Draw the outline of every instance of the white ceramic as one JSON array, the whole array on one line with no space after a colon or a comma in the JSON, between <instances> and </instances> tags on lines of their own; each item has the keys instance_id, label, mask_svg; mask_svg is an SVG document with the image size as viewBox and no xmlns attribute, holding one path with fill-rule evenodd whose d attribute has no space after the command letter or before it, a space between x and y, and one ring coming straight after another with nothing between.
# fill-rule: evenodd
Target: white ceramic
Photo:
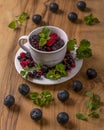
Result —
<instances>
[{"instance_id":1,"label":"white ceramic","mask_svg":"<svg viewBox=\"0 0 104 130\"><path fill-rule=\"evenodd\" d=\"M82 66L83 62L82 58L81 60L76 59L78 60L75 60L76 67L72 68L72 70L67 74L69 75L58 80L50 80L44 77L42 77L42 78L38 80L39 79L25 79L33 83L44 85L52 85L62 83L74 77L80 70ZM15 67L18 73L20 74L20 71L23 70L23 69L20 64L17 58L20 54L20 53L24 51L21 47L17 52L15 56L15 62L14 60L15 64ZM25 47L28 47L29 46L27 42L25 45ZM75 50L73 53L73 57L75 57Z\"/></svg>"},{"instance_id":2,"label":"white ceramic","mask_svg":"<svg viewBox=\"0 0 104 130\"><path fill-rule=\"evenodd\" d=\"M41 32L42 28L44 28L44 26L41 27L39 27L34 30L27 36L21 36L18 41L18 42L20 46L23 50L28 51L30 52L33 59L36 63L40 64L44 64L49 66L53 66L61 62L63 59L65 55L67 47L67 43L68 39L67 34L61 29L57 27L51 26L45 26L54 32L58 34L59 38L60 36L62 40L63 38L64 43L65 43L63 47L55 51L47 52L38 50L32 47L29 41L30 36L35 34L39 34L37 33ZM29 47L24 46L23 41L23 40L27 40L27 42L29 45Z\"/></svg>"}]
</instances>

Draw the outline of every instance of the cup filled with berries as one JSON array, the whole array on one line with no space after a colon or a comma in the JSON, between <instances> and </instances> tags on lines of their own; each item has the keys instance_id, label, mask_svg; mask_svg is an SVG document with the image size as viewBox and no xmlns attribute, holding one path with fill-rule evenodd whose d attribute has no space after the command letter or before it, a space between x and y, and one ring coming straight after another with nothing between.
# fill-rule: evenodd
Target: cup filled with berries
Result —
<instances>
[{"instance_id":1,"label":"cup filled with berries","mask_svg":"<svg viewBox=\"0 0 104 130\"><path fill-rule=\"evenodd\" d=\"M36 62L38 64L44 64L49 66L53 66L61 62L64 58L66 53L67 47L68 37L66 33L60 28L53 26L41 26L43 27L39 27L35 29L31 32L30 33L29 35L21 36L18 41L19 44L21 48L27 52L30 52L32 57L35 63ZM25 46L23 43L23 40L26 40L28 45L29 46Z\"/></svg>"}]
</instances>

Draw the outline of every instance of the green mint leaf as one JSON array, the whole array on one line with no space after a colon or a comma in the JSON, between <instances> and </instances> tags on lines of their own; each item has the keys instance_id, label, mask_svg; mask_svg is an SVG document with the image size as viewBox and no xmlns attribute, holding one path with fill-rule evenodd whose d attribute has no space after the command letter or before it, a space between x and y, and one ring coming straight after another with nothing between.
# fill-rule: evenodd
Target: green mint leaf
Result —
<instances>
[{"instance_id":1,"label":"green mint leaf","mask_svg":"<svg viewBox=\"0 0 104 130\"><path fill-rule=\"evenodd\" d=\"M7 26L12 29L17 29L21 23L22 24L29 16L27 13L23 12L20 16L17 17L16 15L15 19L11 22L9 22L11 23Z\"/></svg>"},{"instance_id":2,"label":"green mint leaf","mask_svg":"<svg viewBox=\"0 0 104 130\"><path fill-rule=\"evenodd\" d=\"M78 50L85 50L85 49L90 47L90 42L86 39L82 39L80 42L80 44L78 48L80 49Z\"/></svg>"},{"instance_id":3,"label":"green mint leaf","mask_svg":"<svg viewBox=\"0 0 104 130\"><path fill-rule=\"evenodd\" d=\"M76 54L77 58L81 59L86 58L88 58L92 56L92 50L89 48L86 49L82 51L81 52L78 48L76 51Z\"/></svg>"},{"instance_id":4,"label":"green mint leaf","mask_svg":"<svg viewBox=\"0 0 104 130\"><path fill-rule=\"evenodd\" d=\"M41 70L41 65L40 64L36 64L35 66L35 70Z\"/></svg>"},{"instance_id":5,"label":"green mint leaf","mask_svg":"<svg viewBox=\"0 0 104 130\"><path fill-rule=\"evenodd\" d=\"M88 91L89 92L86 92L85 96L89 97L93 97L93 93Z\"/></svg>"},{"instance_id":6,"label":"green mint leaf","mask_svg":"<svg viewBox=\"0 0 104 130\"><path fill-rule=\"evenodd\" d=\"M44 27L39 35L40 37L39 46L44 46L49 38L51 37L49 36L51 31L49 31L51 30L46 27Z\"/></svg>"},{"instance_id":7,"label":"green mint leaf","mask_svg":"<svg viewBox=\"0 0 104 130\"><path fill-rule=\"evenodd\" d=\"M81 41L79 46L76 50L76 54L77 58L81 59L84 58L88 58L92 56L92 50L88 47L90 47L90 42L88 40L84 39L82 40Z\"/></svg>"},{"instance_id":8,"label":"green mint leaf","mask_svg":"<svg viewBox=\"0 0 104 130\"><path fill-rule=\"evenodd\" d=\"M39 95L39 93L35 92L31 93L30 92L29 97L32 101L33 100L37 99Z\"/></svg>"},{"instance_id":9,"label":"green mint leaf","mask_svg":"<svg viewBox=\"0 0 104 130\"><path fill-rule=\"evenodd\" d=\"M74 40L69 40L67 44L67 48L70 52L70 50L74 50L75 48L75 46L77 43L76 39L72 39Z\"/></svg>"},{"instance_id":10,"label":"green mint leaf","mask_svg":"<svg viewBox=\"0 0 104 130\"><path fill-rule=\"evenodd\" d=\"M46 43L47 39L43 38L40 38L39 42L39 46L44 46Z\"/></svg>"},{"instance_id":11,"label":"green mint leaf","mask_svg":"<svg viewBox=\"0 0 104 130\"><path fill-rule=\"evenodd\" d=\"M100 116L98 113L94 112L91 114L91 118L97 119L101 117Z\"/></svg>"},{"instance_id":12,"label":"green mint leaf","mask_svg":"<svg viewBox=\"0 0 104 130\"><path fill-rule=\"evenodd\" d=\"M29 94L29 98L33 101L34 104L41 106L43 106L51 102L52 101L52 97L51 93L47 90L44 91L40 93L34 92Z\"/></svg>"},{"instance_id":13,"label":"green mint leaf","mask_svg":"<svg viewBox=\"0 0 104 130\"><path fill-rule=\"evenodd\" d=\"M84 22L85 20L86 25L90 25L95 24L101 22L97 19L99 18L94 17L93 14L90 14L84 17Z\"/></svg>"},{"instance_id":14,"label":"green mint leaf","mask_svg":"<svg viewBox=\"0 0 104 130\"><path fill-rule=\"evenodd\" d=\"M18 20L21 25L29 16L26 12L25 12L24 12L19 16Z\"/></svg>"},{"instance_id":15,"label":"green mint leaf","mask_svg":"<svg viewBox=\"0 0 104 130\"><path fill-rule=\"evenodd\" d=\"M17 28L16 23L16 21L13 21L7 26L12 29L16 29Z\"/></svg>"},{"instance_id":16,"label":"green mint leaf","mask_svg":"<svg viewBox=\"0 0 104 130\"><path fill-rule=\"evenodd\" d=\"M26 74L26 71L25 70L22 70L21 69L20 74L23 78Z\"/></svg>"},{"instance_id":17,"label":"green mint leaf","mask_svg":"<svg viewBox=\"0 0 104 130\"><path fill-rule=\"evenodd\" d=\"M80 113L77 113L76 115L77 119L83 120L87 120L87 117L84 115Z\"/></svg>"},{"instance_id":18,"label":"green mint leaf","mask_svg":"<svg viewBox=\"0 0 104 130\"><path fill-rule=\"evenodd\" d=\"M56 68L52 70L48 70L50 71L46 74L46 77L52 80L57 80L64 76L67 76L67 71L65 71L65 66L64 65L60 63L61 64L58 64L54 67Z\"/></svg>"},{"instance_id":19,"label":"green mint leaf","mask_svg":"<svg viewBox=\"0 0 104 130\"><path fill-rule=\"evenodd\" d=\"M98 18L93 18L93 23L100 23L100 22Z\"/></svg>"}]
</instances>

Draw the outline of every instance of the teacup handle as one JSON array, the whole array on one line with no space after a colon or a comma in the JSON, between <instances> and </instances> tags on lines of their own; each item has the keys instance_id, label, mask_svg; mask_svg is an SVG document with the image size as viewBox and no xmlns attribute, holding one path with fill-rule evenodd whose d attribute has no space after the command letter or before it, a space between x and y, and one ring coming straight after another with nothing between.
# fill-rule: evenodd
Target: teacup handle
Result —
<instances>
[{"instance_id":1,"label":"teacup handle","mask_svg":"<svg viewBox=\"0 0 104 130\"><path fill-rule=\"evenodd\" d=\"M18 41L20 47L27 52L30 52L29 48L25 46L24 47L23 40L27 40L28 38L28 36L21 36Z\"/></svg>"}]
</instances>

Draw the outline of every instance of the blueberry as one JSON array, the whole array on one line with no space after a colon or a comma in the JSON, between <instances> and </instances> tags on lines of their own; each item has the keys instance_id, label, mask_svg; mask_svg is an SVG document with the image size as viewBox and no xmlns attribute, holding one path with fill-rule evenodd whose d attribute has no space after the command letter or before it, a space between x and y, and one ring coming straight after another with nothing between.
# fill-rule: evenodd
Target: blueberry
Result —
<instances>
[{"instance_id":1,"label":"blueberry","mask_svg":"<svg viewBox=\"0 0 104 130\"><path fill-rule=\"evenodd\" d=\"M82 11L84 11L86 8L86 3L83 1L78 1L77 4L77 8Z\"/></svg>"},{"instance_id":2,"label":"blueberry","mask_svg":"<svg viewBox=\"0 0 104 130\"><path fill-rule=\"evenodd\" d=\"M57 119L58 123L62 124L66 124L69 120L69 115L65 112L61 112L57 115Z\"/></svg>"},{"instance_id":3,"label":"blueberry","mask_svg":"<svg viewBox=\"0 0 104 130\"><path fill-rule=\"evenodd\" d=\"M52 12L57 12L59 8L58 4L56 3L50 3L49 8Z\"/></svg>"},{"instance_id":4,"label":"blueberry","mask_svg":"<svg viewBox=\"0 0 104 130\"><path fill-rule=\"evenodd\" d=\"M32 119L35 121L37 121L41 119L42 117L42 111L40 109L36 108L32 109L32 111L30 113L31 120Z\"/></svg>"},{"instance_id":5,"label":"blueberry","mask_svg":"<svg viewBox=\"0 0 104 130\"><path fill-rule=\"evenodd\" d=\"M34 76L33 72L28 72L28 74L27 74L30 78L34 78Z\"/></svg>"},{"instance_id":6,"label":"blueberry","mask_svg":"<svg viewBox=\"0 0 104 130\"><path fill-rule=\"evenodd\" d=\"M78 18L77 14L73 12L70 12L68 15L68 19L72 22L76 22Z\"/></svg>"},{"instance_id":7,"label":"blueberry","mask_svg":"<svg viewBox=\"0 0 104 130\"><path fill-rule=\"evenodd\" d=\"M26 58L31 60L32 61L33 60L31 55L30 52L27 52L26 54Z\"/></svg>"},{"instance_id":8,"label":"blueberry","mask_svg":"<svg viewBox=\"0 0 104 130\"><path fill-rule=\"evenodd\" d=\"M66 62L65 67L66 72L67 70L71 70L71 66L67 63Z\"/></svg>"},{"instance_id":9,"label":"blueberry","mask_svg":"<svg viewBox=\"0 0 104 130\"><path fill-rule=\"evenodd\" d=\"M36 15L33 15L32 19L34 23L39 24L41 22L42 18L42 16L38 14L34 14Z\"/></svg>"},{"instance_id":10,"label":"blueberry","mask_svg":"<svg viewBox=\"0 0 104 130\"><path fill-rule=\"evenodd\" d=\"M43 73L47 73L49 71L49 67L46 65L42 65L42 69L41 67Z\"/></svg>"},{"instance_id":11,"label":"blueberry","mask_svg":"<svg viewBox=\"0 0 104 130\"><path fill-rule=\"evenodd\" d=\"M10 95L9 95L5 97L4 100L4 105L7 105L5 106L10 107L15 104L15 100L14 96Z\"/></svg>"},{"instance_id":12,"label":"blueberry","mask_svg":"<svg viewBox=\"0 0 104 130\"><path fill-rule=\"evenodd\" d=\"M93 79L93 78L97 77L97 73L95 69L91 68L88 68L86 72L87 75L89 79Z\"/></svg>"},{"instance_id":13,"label":"blueberry","mask_svg":"<svg viewBox=\"0 0 104 130\"><path fill-rule=\"evenodd\" d=\"M57 95L58 99L63 102L67 100L69 98L69 94L67 90L60 90Z\"/></svg>"},{"instance_id":14,"label":"blueberry","mask_svg":"<svg viewBox=\"0 0 104 130\"><path fill-rule=\"evenodd\" d=\"M80 91L83 87L82 83L78 80L76 80L73 82L72 89L76 92Z\"/></svg>"},{"instance_id":15,"label":"blueberry","mask_svg":"<svg viewBox=\"0 0 104 130\"><path fill-rule=\"evenodd\" d=\"M30 92L30 89L28 85L26 84L20 84L18 88L18 90L21 94L25 96L26 95Z\"/></svg>"}]
</instances>

